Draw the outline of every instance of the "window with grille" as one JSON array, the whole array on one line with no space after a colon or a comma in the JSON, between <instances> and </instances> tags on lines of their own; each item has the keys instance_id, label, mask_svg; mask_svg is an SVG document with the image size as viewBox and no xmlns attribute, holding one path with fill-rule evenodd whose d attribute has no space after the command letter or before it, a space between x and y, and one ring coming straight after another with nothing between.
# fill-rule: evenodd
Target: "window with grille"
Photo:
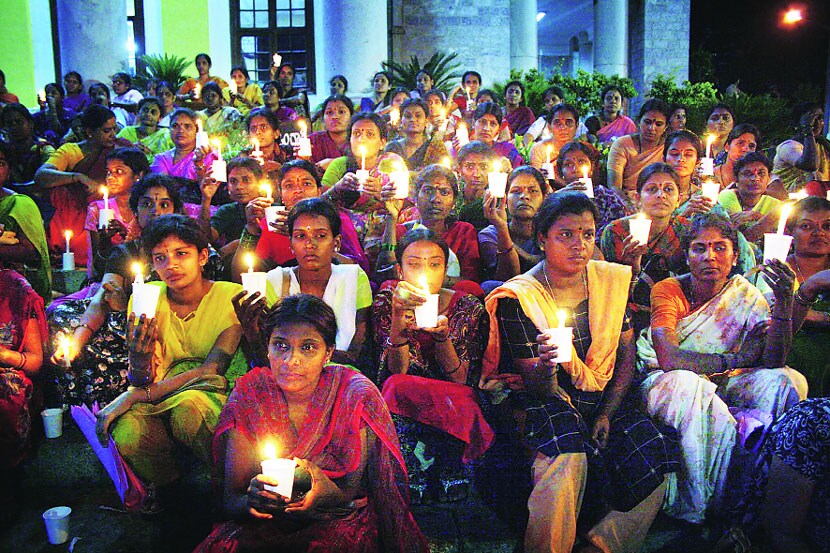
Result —
<instances>
[{"instance_id":1,"label":"window with grille","mask_svg":"<svg viewBox=\"0 0 830 553\"><path fill-rule=\"evenodd\" d=\"M262 83L271 79L269 71L273 53L280 53L283 63L291 63L295 69L294 87L315 91L314 61L313 10L313 0L231 0L230 5L231 14L232 52L234 63L242 63L248 70L251 80Z\"/></svg>"}]
</instances>

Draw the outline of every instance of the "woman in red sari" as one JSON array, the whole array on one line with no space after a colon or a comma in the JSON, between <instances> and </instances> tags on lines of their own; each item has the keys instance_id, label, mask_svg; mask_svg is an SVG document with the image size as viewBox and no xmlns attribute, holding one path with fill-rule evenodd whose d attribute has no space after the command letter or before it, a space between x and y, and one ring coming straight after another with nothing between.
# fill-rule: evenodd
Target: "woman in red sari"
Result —
<instances>
[{"instance_id":1,"label":"woman in red sari","mask_svg":"<svg viewBox=\"0 0 830 553\"><path fill-rule=\"evenodd\" d=\"M18 486L20 479L18 468L29 450L31 423L30 405L33 397L33 379L42 366L42 343L47 338L43 300L20 274L0 266L0 497L5 498L0 504L0 530L19 513L22 490Z\"/></svg>"},{"instance_id":2,"label":"woman in red sari","mask_svg":"<svg viewBox=\"0 0 830 553\"><path fill-rule=\"evenodd\" d=\"M223 504L227 515L235 519L220 526L197 548L197 552L279 551L284 552L428 552L426 541L408 509L407 478L392 420L376 386L358 372L341 365L328 364L335 348L336 322L332 309L316 296L301 294L284 298L265 318L262 337L267 341L270 367L257 368L240 378L221 415L214 439L217 473L223 480ZM279 484L276 478L259 474L264 447L269 441L277 447L277 454L284 458L298 458L299 467L310 473L311 486L307 493L293 493L290 499L264 489Z\"/></svg>"}]
</instances>

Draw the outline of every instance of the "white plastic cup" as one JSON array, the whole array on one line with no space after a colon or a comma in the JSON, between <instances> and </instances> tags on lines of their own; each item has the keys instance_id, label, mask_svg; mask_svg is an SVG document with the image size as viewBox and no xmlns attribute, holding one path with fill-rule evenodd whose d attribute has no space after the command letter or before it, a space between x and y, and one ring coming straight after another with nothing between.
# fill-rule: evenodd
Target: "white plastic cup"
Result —
<instances>
[{"instance_id":1,"label":"white plastic cup","mask_svg":"<svg viewBox=\"0 0 830 553\"><path fill-rule=\"evenodd\" d=\"M132 312L138 319L144 314L148 320L155 317L161 288L158 286L146 283L134 283L132 297Z\"/></svg>"},{"instance_id":2,"label":"white plastic cup","mask_svg":"<svg viewBox=\"0 0 830 553\"><path fill-rule=\"evenodd\" d=\"M355 173L357 179L359 184L359 191L363 193L363 187L367 182L370 176L369 170L362 169L358 169Z\"/></svg>"},{"instance_id":3,"label":"white plastic cup","mask_svg":"<svg viewBox=\"0 0 830 553\"><path fill-rule=\"evenodd\" d=\"M107 227L112 219L114 219L114 211L115 210L111 209L104 208L99 210L99 217L98 228L103 229Z\"/></svg>"},{"instance_id":4,"label":"white plastic cup","mask_svg":"<svg viewBox=\"0 0 830 553\"><path fill-rule=\"evenodd\" d=\"M508 174L500 171L494 171L489 173L488 174L488 186L491 196L498 198L505 198Z\"/></svg>"},{"instance_id":5,"label":"white plastic cup","mask_svg":"<svg viewBox=\"0 0 830 553\"><path fill-rule=\"evenodd\" d=\"M793 238L789 235L770 233L764 234L764 243L763 260L765 263L773 259L777 259L785 263Z\"/></svg>"},{"instance_id":6,"label":"white plastic cup","mask_svg":"<svg viewBox=\"0 0 830 553\"><path fill-rule=\"evenodd\" d=\"M75 257L74 252L66 252L62 254L62 271L75 271Z\"/></svg>"},{"instance_id":7,"label":"white plastic cup","mask_svg":"<svg viewBox=\"0 0 830 553\"><path fill-rule=\"evenodd\" d=\"M586 186L586 190L584 192L585 195L590 198L594 198L594 190L592 180L591 178L583 178L578 178L578 181Z\"/></svg>"},{"instance_id":8,"label":"white plastic cup","mask_svg":"<svg viewBox=\"0 0 830 553\"><path fill-rule=\"evenodd\" d=\"M272 225L277 222L277 213L286 210L286 207L281 205L273 205L265 208L265 213L267 225L269 231L276 232Z\"/></svg>"},{"instance_id":9,"label":"white plastic cup","mask_svg":"<svg viewBox=\"0 0 830 553\"><path fill-rule=\"evenodd\" d=\"M401 170L390 173L390 180L395 184L395 199L405 199L409 197L410 189L409 171L405 170Z\"/></svg>"},{"instance_id":10,"label":"white plastic cup","mask_svg":"<svg viewBox=\"0 0 830 553\"><path fill-rule=\"evenodd\" d=\"M635 241L642 245L647 245L648 243L650 229L652 221L649 219L635 217L630 219L629 218L630 233L634 241Z\"/></svg>"},{"instance_id":11,"label":"white plastic cup","mask_svg":"<svg viewBox=\"0 0 830 553\"><path fill-rule=\"evenodd\" d=\"M547 180L554 180L555 176L554 164L549 162L541 164L541 171L544 175Z\"/></svg>"},{"instance_id":12,"label":"white plastic cup","mask_svg":"<svg viewBox=\"0 0 830 553\"><path fill-rule=\"evenodd\" d=\"M211 165L211 177L215 180L221 182L227 182L227 162L220 158L213 161Z\"/></svg>"},{"instance_id":13,"label":"white plastic cup","mask_svg":"<svg viewBox=\"0 0 830 553\"><path fill-rule=\"evenodd\" d=\"M69 537L69 517L72 511L71 507L65 506L60 506L51 508L44 512L42 516L46 527L47 536L50 544L57 545L65 543Z\"/></svg>"},{"instance_id":14,"label":"white plastic cup","mask_svg":"<svg viewBox=\"0 0 830 553\"><path fill-rule=\"evenodd\" d=\"M701 192L702 196L709 198L713 203L717 203L718 198L720 191L720 185L718 182L711 180L707 180L702 183L701 188Z\"/></svg>"},{"instance_id":15,"label":"white plastic cup","mask_svg":"<svg viewBox=\"0 0 830 553\"><path fill-rule=\"evenodd\" d=\"M63 410L60 408L50 408L42 411L41 414L43 421L46 437L50 439L59 438L62 434Z\"/></svg>"},{"instance_id":16,"label":"white plastic cup","mask_svg":"<svg viewBox=\"0 0 830 553\"><path fill-rule=\"evenodd\" d=\"M705 157L700 160L700 171L702 175L707 176L714 176L714 158L710 157Z\"/></svg>"},{"instance_id":17,"label":"white plastic cup","mask_svg":"<svg viewBox=\"0 0 830 553\"><path fill-rule=\"evenodd\" d=\"M241 275L243 289L250 295L256 292L259 292L261 297L265 297L266 293L266 288L267 276L265 272L243 272Z\"/></svg>"},{"instance_id":18,"label":"white plastic cup","mask_svg":"<svg viewBox=\"0 0 830 553\"><path fill-rule=\"evenodd\" d=\"M554 361L558 363L572 362L572 359L573 327L557 327L544 330L548 337L548 345L557 345L557 355Z\"/></svg>"},{"instance_id":19,"label":"white plastic cup","mask_svg":"<svg viewBox=\"0 0 830 553\"><path fill-rule=\"evenodd\" d=\"M306 137L298 139L298 144L297 157L312 157L312 149L310 139Z\"/></svg>"},{"instance_id":20,"label":"white plastic cup","mask_svg":"<svg viewBox=\"0 0 830 553\"><path fill-rule=\"evenodd\" d=\"M297 462L293 459L285 459L278 458L274 459L266 459L261 462L262 474L274 478L278 481L278 486L264 485L265 489L276 493L286 498L290 499L293 493L294 473Z\"/></svg>"},{"instance_id":21,"label":"white plastic cup","mask_svg":"<svg viewBox=\"0 0 830 553\"><path fill-rule=\"evenodd\" d=\"M469 134L466 125L459 125L455 131L455 135L458 140L459 147L462 147L468 143L469 143ZM447 151L450 151L449 147Z\"/></svg>"},{"instance_id":22,"label":"white plastic cup","mask_svg":"<svg viewBox=\"0 0 830 553\"><path fill-rule=\"evenodd\" d=\"M416 324L418 328L434 328L437 326L439 294L429 294L426 298L426 302L414 308L414 312L416 320Z\"/></svg>"},{"instance_id":23,"label":"white plastic cup","mask_svg":"<svg viewBox=\"0 0 830 553\"><path fill-rule=\"evenodd\" d=\"M196 149L205 148L210 148L210 140L207 131L198 131L196 137L196 146L195 144Z\"/></svg>"}]
</instances>

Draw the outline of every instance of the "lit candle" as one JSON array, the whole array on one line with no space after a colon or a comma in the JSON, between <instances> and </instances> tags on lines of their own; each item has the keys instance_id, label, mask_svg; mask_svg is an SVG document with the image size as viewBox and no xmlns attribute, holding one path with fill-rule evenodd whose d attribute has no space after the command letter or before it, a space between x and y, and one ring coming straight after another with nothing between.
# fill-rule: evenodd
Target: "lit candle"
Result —
<instances>
[{"instance_id":1,"label":"lit candle","mask_svg":"<svg viewBox=\"0 0 830 553\"><path fill-rule=\"evenodd\" d=\"M38 91L38 96L39 102L43 103L46 102L46 98L45 91L46 90L42 89Z\"/></svg>"},{"instance_id":2,"label":"lit candle","mask_svg":"<svg viewBox=\"0 0 830 553\"><path fill-rule=\"evenodd\" d=\"M549 164L551 163L551 158L553 150L553 147L549 144L546 148L546 163Z\"/></svg>"},{"instance_id":3,"label":"lit candle","mask_svg":"<svg viewBox=\"0 0 830 553\"><path fill-rule=\"evenodd\" d=\"M235 80L232 79L229 83L229 90L231 94L236 94L238 90L237 84Z\"/></svg>"},{"instance_id":4,"label":"lit candle","mask_svg":"<svg viewBox=\"0 0 830 553\"><path fill-rule=\"evenodd\" d=\"M636 217L629 219L630 233L634 241L639 243L641 245L648 245L649 235L652 222L651 220L646 218L644 214L641 211Z\"/></svg>"},{"instance_id":5,"label":"lit candle","mask_svg":"<svg viewBox=\"0 0 830 553\"><path fill-rule=\"evenodd\" d=\"M132 264L132 270L135 276L133 282L133 286L140 285L144 284L143 272L141 263L136 262Z\"/></svg>"},{"instance_id":6,"label":"lit candle","mask_svg":"<svg viewBox=\"0 0 830 553\"><path fill-rule=\"evenodd\" d=\"M389 174L391 180L395 186L395 199L405 199L409 196L410 178L409 171L405 164L396 164L396 170Z\"/></svg>"},{"instance_id":7,"label":"lit candle","mask_svg":"<svg viewBox=\"0 0 830 553\"><path fill-rule=\"evenodd\" d=\"M265 457L261 464L263 475L271 477L278 481L277 486L267 485L263 485L266 490L274 492L287 499L291 498L293 491L294 477L294 473L296 466L296 460L292 459L285 459L277 458L277 454L276 447L270 442L265 444L263 451Z\"/></svg>"},{"instance_id":8,"label":"lit candle","mask_svg":"<svg viewBox=\"0 0 830 553\"><path fill-rule=\"evenodd\" d=\"M201 88L202 88L200 83L196 83L193 90L194 92L194 97L195 99L199 99L201 95Z\"/></svg>"},{"instance_id":9,"label":"lit candle","mask_svg":"<svg viewBox=\"0 0 830 553\"><path fill-rule=\"evenodd\" d=\"M365 171L366 169L366 149L364 145L360 145L359 148L359 153L361 157L361 169Z\"/></svg>"},{"instance_id":10,"label":"lit candle","mask_svg":"<svg viewBox=\"0 0 830 553\"><path fill-rule=\"evenodd\" d=\"M392 126L397 126L400 120L400 112L398 108L394 107L389 111L390 122Z\"/></svg>"},{"instance_id":11,"label":"lit candle","mask_svg":"<svg viewBox=\"0 0 830 553\"><path fill-rule=\"evenodd\" d=\"M361 157L361 169L356 171L356 177L360 186L358 191L363 192L363 186L368 180L369 176L369 172L366 168L366 149L364 145L359 145L359 153Z\"/></svg>"},{"instance_id":12,"label":"lit candle","mask_svg":"<svg viewBox=\"0 0 830 553\"><path fill-rule=\"evenodd\" d=\"M132 288L132 312L138 320L143 314L148 320L154 318L157 310L157 306L161 290L161 287L150 283L142 282L138 282L139 274L136 274L136 280L134 280Z\"/></svg>"},{"instance_id":13,"label":"lit candle","mask_svg":"<svg viewBox=\"0 0 830 553\"><path fill-rule=\"evenodd\" d=\"M255 138L251 138L251 142L254 148L250 155L252 158L257 160L260 165L264 165L264 157L263 153L260 148L260 142Z\"/></svg>"},{"instance_id":14,"label":"lit candle","mask_svg":"<svg viewBox=\"0 0 830 553\"><path fill-rule=\"evenodd\" d=\"M266 181L262 181L259 187L260 192L262 193L269 202L273 202L273 193L271 185Z\"/></svg>"},{"instance_id":15,"label":"lit candle","mask_svg":"<svg viewBox=\"0 0 830 553\"><path fill-rule=\"evenodd\" d=\"M472 99L470 89L468 86L467 88L465 88L466 93L468 102L472 101Z\"/></svg>"},{"instance_id":16,"label":"lit candle","mask_svg":"<svg viewBox=\"0 0 830 553\"><path fill-rule=\"evenodd\" d=\"M500 161L493 162L493 170L488 175L488 187L491 195L496 198L503 198L505 197L508 174L502 171L501 170L501 165Z\"/></svg>"},{"instance_id":17,"label":"lit candle","mask_svg":"<svg viewBox=\"0 0 830 553\"><path fill-rule=\"evenodd\" d=\"M565 309L560 309L556 311L557 327L549 328L544 332L548 336L547 345L557 345L557 353L554 362L563 363L572 361L572 352L573 328L564 326L568 315Z\"/></svg>"},{"instance_id":18,"label":"lit candle","mask_svg":"<svg viewBox=\"0 0 830 553\"><path fill-rule=\"evenodd\" d=\"M422 275L418 280L418 285L420 292L424 295L426 302L414 308L414 312L417 327L422 328L433 328L437 327L438 305L439 294L431 294L429 284L426 275Z\"/></svg>"},{"instance_id":19,"label":"lit candle","mask_svg":"<svg viewBox=\"0 0 830 553\"><path fill-rule=\"evenodd\" d=\"M262 298L266 296L266 286L267 276L265 272L255 272L254 267L255 261L254 257L250 252L245 255L245 262L248 267L248 271L241 274L243 289L250 295L258 292Z\"/></svg>"},{"instance_id":20,"label":"lit candle","mask_svg":"<svg viewBox=\"0 0 830 553\"><path fill-rule=\"evenodd\" d=\"M702 183L701 188L701 195L710 199L712 203L717 203L718 197L720 190L720 184L714 180L708 179Z\"/></svg>"},{"instance_id":21,"label":"lit candle","mask_svg":"<svg viewBox=\"0 0 830 553\"><path fill-rule=\"evenodd\" d=\"M590 167L589 165L582 166L582 171L583 177L579 180L585 185L586 189L584 192L589 198L594 198L594 190L593 186L592 179L589 175Z\"/></svg>"},{"instance_id":22,"label":"lit candle","mask_svg":"<svg viewBox=\"0 0 830 553\"><path fill-rule=\"evenodd\" d=\"M563 309L559 309L557 312L558 328L565 328L565 321L567 317L567 312Z\"/></svg>"},{"instance_id":23,"label":"lit candle","mask_svg":"<svg viewBox=\"0 0 830 553\"><path fill-rule=\"evenodd\" d=\"M463 122L459 122L456 129L455 134L460 148L468 143L469 143L469 135L468 130L466 126Z\"/></svg>"},{"instance_id":24,"label":"lit candle","mask_svg":"<svg viewBox=\"0 0 830 553\"><path fill-rule=\"evenodd\" d=\"M100 186L100 192L102 193L104 200L104 208L99 210L99 215L98 228L103 229L107 227L109 223L114 217L114 210L110 209L108 204L109 198L108 188L105 186Z\"/></svg>"},{"instance_id":25,"label":"lit candle","mask_svg":"<svg viewBox=\"0 0 830 553\"><path fill-rule=\"evenodd\" d=\"M312 153L311 144L310 140L307 135L307 126L304 121L300 121L298 125L299 125L301 135L298 141L297 157L311 157Z\"/></svg>"},{"instance_id":26,"label":"lit candle","mask_svg":"<svg viewBox=\"0 0 830 553\"><path fill-rule=\"evenodd\" d=\"M786 202L781 208L780 216L778 225L777 230L777 235L783 235L785 231L787 220L792 210L792 204Z\"/></svg>"},{"instance_id":27,"label":"lit candle","mask_svg":"<svg viewBox=\"0 0 830 553\"><path fill-rule=\"evenodd\" d=\"M71 339L69 335L64 334L60 337L59 342L59 349L62 356L64 365L67 370L71 367Z\"/></svg>"},{"instance_id":28,"label":"lit candle","mask_svg":"<svg viewBox=\"0 0 830 553\"><path fill-rule=\"evenodd\" d=\"M274 53L272 57L273 64L278 67L281 63L281 55L277 53Z\"/></svg>"},{"instance_id":29,"label":"lit candle","mask_svg":"<svg viewBox=\"0 0 830 553\"><path fill-rule=\"evenodd\" d=\"M227 162L222 158L221 153L222 147L220 139L214 139L212 142L216 149L217 158L211 163L211 177L217 181L223 182L227 182Z\"/></svg>"},{"instance_id":30,"label":"lit candle","mask_svg":"<svg viewBox=\"0 0 830 553\"><path fill-rule=\"evenodd\" d=\"M71 230L67 230L64 232L66 247L66 253L71 253L70 246L70 240L73 236L73 232Z\"/></svg>"},{"instance_id":31,"label":"lit candle","mask_svg":"<svg viewBox=\"0 0 830 553\"><path fill-rule=\"evenodd\" d=\"M711 154L712 146L715 136L711 134L708 134L707 137L706 146L705 157L707 158L711 158Z\"/></svg>"},{"instance_id":32,"label":"lit candle","mask_svg":"<svg viewBox=\"0 0 830 553\"><path fill-rule=\"evenodd\" d=\"M195 146L197 149L202 148L210 148L210 140L208 134L203 129L201 119L197 118L196 122L197 126L196 142Z\"/></svg>"},{"instance_id":33,"label":"lit candle","mask_svg":"<svg viewBox=\"0 0 830 553\"><path fill-rule=\"evenodd\" d=\"M554 166L551 162L552 152L553 149L551 145L547 145L545 148L546 154L546 161L541 166L541 171L548 180L553 180L555 177L554 170Z\"/></svg>"},{"instance_id":34,"label":"lit candle","mask_svg":"<svg viewBox=\"0 0 830 553\"><path fill-rule=\"evenodd\" d=\"M70 249L70 240L73 234L72 230L66 230L64 233L66 244L66 251L62 255L62 271L71 271L75 270L75 262L74 253Z\"/></svg>"},{"instance_id":35,"label":"lit candle","mask_svg":"<svg viewBox=\"0 0 830 553\"><path fill-rule=\"evenodd\" d=\"M707 135L706 156L700 160L700 171L702 175L709 176L714 175L714 160L711 155L712 144L714 140L714 135L711 134Z\"/></svg>"},{"instance_id":36,"label":"lit candle","mask_svg":"<svg viewBox=\"0 0 830 553\"><path fill-rule=\"evenodd\" d=\"M452 170L452 161L450 157L448 156L444 156L441 161L441 165L445 166L448 169Z\"/></svg>"}]
</instances>

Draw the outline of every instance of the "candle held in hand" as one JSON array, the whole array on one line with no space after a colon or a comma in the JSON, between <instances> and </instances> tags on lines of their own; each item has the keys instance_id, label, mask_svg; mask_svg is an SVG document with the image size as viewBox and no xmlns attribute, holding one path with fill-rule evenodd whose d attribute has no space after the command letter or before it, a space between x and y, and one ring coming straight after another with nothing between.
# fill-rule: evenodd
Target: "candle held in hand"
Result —
<instances>
[{"instance_id":1,"label":"candle held in hand","mask_svg":"<svg viewBox=\"0 0 830 553\"><path fill-rule=\"evenodd\" d=\"M777 235L783 235L785 231L787 220L792 211L792 204L786 202L781 208L780 216L778 225L777 230Z\"/></svg>"},{"instance_id":2,"label":"candle held in hand","mask_svg":"<svg viewBox=\"0 0 830 553\"><path fill-rule=\"evenodd\" d=\"M71 338L67 335L63 335L59 340L59 348L61 355L63 359L63 363L66 369L69 369L71 366Z\"/></svg>"},{"instance_id":3,"label":"candle held in hand","mask_svg":"<svg viewBox=\"0 0 830 553\"><path fill-rule=\"evenodd\" d=\"M135 276L133 283L134 285L139 284L144 284L144 281L142 269L142 265L138 262L132 263L132 271Z\"/></svg>"},{"instance_id":4,"label":"candle held in hand","mask_svg":"<svg viewBox=\"0 0 830 553\"><path fill-rule=\"evenodd\" d=\"M276 479L278 483L276 486L268 485L263 486L266 490L274 492L287 499L291 498L293 492L294 474L297 462L293 459L283 459L277 458L276 447L271 443L266 443L263 449L264 459L261 463L262 474Z\"/></svg>"}]
</instances>

